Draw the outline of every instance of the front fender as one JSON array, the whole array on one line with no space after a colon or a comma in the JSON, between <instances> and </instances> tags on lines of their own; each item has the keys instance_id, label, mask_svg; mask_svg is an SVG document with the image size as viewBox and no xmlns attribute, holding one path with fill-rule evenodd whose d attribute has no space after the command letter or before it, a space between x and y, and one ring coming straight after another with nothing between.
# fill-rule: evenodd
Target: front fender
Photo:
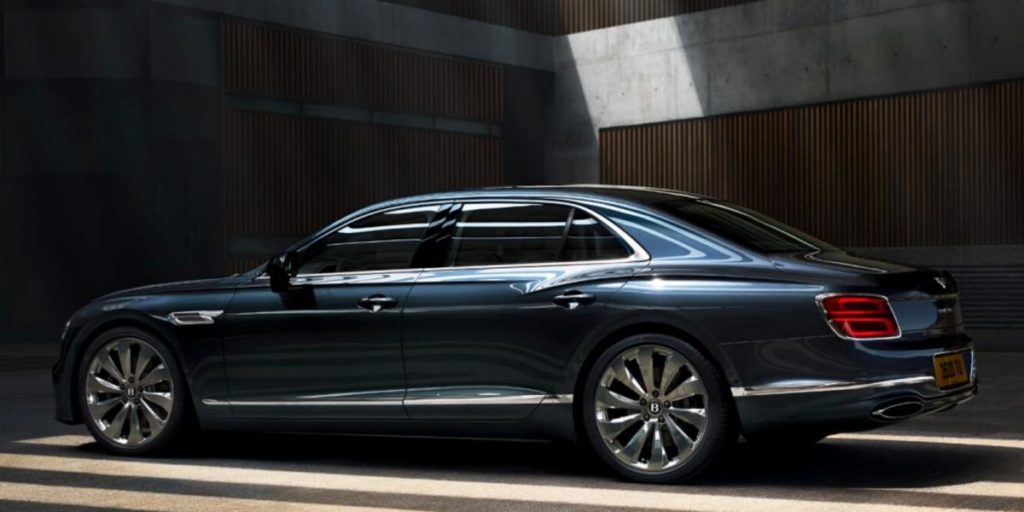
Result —
<instances>
[{"instance_id":1,"label":"front fender","mask_svg":"<svg viewBox=\"0 0 1024 512\"><path fill-rule=\"evenodd\" d=\"M141 297L92 302L75 314L70 321L62 340L61 354L52 371L57 420L67 423L79 423L83 420L75 398L77 391L77 378L83 354L93 339L102 333L116 327L134 327L149 331L166 342L184 372L189 394L201 421L210 414L230 417L230 411L217 409L207 412L200 402L204 396L227 396L227 386L223 363L220 334L216 324L179 326L170 322L168 315L171 311L198 310L210 310L214 306L226 304L231 295L225 293L211 301L208 293L204 298L183 296L173 297Z\"/></svg>"}]
</instances>

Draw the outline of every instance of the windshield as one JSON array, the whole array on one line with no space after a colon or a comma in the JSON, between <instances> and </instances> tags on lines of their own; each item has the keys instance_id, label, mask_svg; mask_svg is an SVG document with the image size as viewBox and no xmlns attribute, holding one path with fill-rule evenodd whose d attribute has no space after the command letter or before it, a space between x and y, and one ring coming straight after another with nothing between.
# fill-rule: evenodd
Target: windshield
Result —
<instances>
[{"instance_id":1,"label":"windshield","mask_svg":"<svg viewBox=\"0 0 1024 512\"><path fill-rule=\"evenodd\" d=\"M819 240L798 230L751 210L725 202L702 199L674 199L654 205L658 208L681 220L743 246L764 253L824 251L836 250L836 247Z\"/></svg>"}]
</instances>

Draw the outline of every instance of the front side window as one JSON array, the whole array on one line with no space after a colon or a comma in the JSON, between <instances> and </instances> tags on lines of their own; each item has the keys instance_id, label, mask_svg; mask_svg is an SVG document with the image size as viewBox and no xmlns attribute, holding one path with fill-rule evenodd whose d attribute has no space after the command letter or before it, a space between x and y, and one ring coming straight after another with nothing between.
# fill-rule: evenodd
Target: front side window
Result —
<instances>
[{"instance_id":1,"label":"front side window","mask_svg":"<svg viewBox=\"0 0 1024 512\"><path fill-rule=\"evenodd\" d=\"M298 275L384 270L395 270L408 268L429 223L440 209L440 205L400 209L373 215L349 224L315 243L307 253L299 269Z\"/></svg>"},{"instance_id":2,"label":"front side window","mask_svg":"<svg viewBox=\"0 0 1024 512\"><path fill-rule=\"evenodd\" d=\"M458 215L449 251L448 264L457 267L526 264L621 259L631 255L626 246L595 218L582 210L562 205L504 203L477 204L465 204Z\"/></svg>"}]
</instances>

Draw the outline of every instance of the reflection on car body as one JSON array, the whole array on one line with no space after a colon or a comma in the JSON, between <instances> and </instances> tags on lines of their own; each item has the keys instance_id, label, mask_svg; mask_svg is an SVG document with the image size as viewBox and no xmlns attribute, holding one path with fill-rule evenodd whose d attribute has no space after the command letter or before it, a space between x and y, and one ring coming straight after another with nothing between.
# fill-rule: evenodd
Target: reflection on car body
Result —
<instances>
[{"instance_id":1,"label":"reflection on car body","mask_svg":"<svg viewBox=\"0 0 1024 512\"><path fill-rule=\"evenodd\" d=\"M568 439L588 443L613 470L638 481L675 482L701 472L740 432L752 442L810 443L832 433L876 427L952 407L976 394L973 345L963 331L956 285L948 274L855 256L738 205L681 192L623 187L565 186L504 188L423 195L386 202L352 214L301 241L257 269L232 277L139 288L95 299L70 318L54 373L58 420L85 423L102 446L119 453L148 454L171 446L194 418L201 429L270 430Z\"/></svg>"}]
</instances>

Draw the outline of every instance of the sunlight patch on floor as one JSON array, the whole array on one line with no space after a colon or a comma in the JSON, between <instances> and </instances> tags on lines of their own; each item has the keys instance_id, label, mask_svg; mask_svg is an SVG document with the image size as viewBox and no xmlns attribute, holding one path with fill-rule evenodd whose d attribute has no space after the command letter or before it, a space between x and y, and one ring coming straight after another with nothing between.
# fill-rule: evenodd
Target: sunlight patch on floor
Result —
<instances>
[{"instance_id":1,"label":"sunlight patch on floor","mask_svg":"<svg viewBox=\"0 0 1024 512\"><path fill-rule=\"evenodd\" d=\"M546 503L609 507L635 507L639 504L647 509L738 512L763 512L767 510L786 510L790 512L815 512L823 510L840 509L844 512L938 512L946 509L934 507L919 507L886 503L835 503L830 501L730 496L726 494L686 493L685 488L672 492L657 488L624 490L577 487L458 481L454 480L353 475L339 473L271 470L130 460L0 453L0 468L73 473L117 478L126 475L162 480L325 490L488 500L524 503ZM37 486L33 489L17 487L20 496L44 496L59 495L52 486ZM119 499L125 499L109 506L134 508L128 492ZM162 510L206 509L202 506L187 507ZM76 503L90 503L87 498ZM89 490L101 494L112 492ZM16 492L5 487L7 494ZM256 509L246 506L247 511Z\"/></svg>"},{"instance_id":2,"label":"sunlight patch on floor","mask_svg":"<svg viewBox=\"0 0 1024 512\"><path fill-rule=\"evenodd\" d=\"M934 436L916 435L905 435L865 432L833 435L827 439L832 440L872 441L893 442L922 443L1001 448L1024 449L1024 440L975 437Z\"/></svg>"},{"instance_id":3,"label":"sunlight patch on floor","mask_svg":"<svg viewBox=\"0 0 1024 512\"><path fill-rule=\"evenodd\" d=\"M977 481L968 483L940 486L913 488L873 488L869 490L886 491L898 491L931 494L958 495L1024 499L1024 483L1012 482Z\"/></svg>"},{"instance_id":4,"label":"sunlight patch on floor","mask_svg":"<svg viewBox=\"0 0 1024 512\"><path fill-rule=\"evenodd\" d=\"M398 509L373 508L263 500L198 496L170 495L163 493L61 486L12 483L5 483L0 488L0 499L42 505L85 506L114 510L127 510L151 512L192 512L207 510L250 512L302 511L319 512L399 512ZM400 512L415 512L408 509Z\"/></svg>"},{"instance_id":5,"label":"sunlight patch on floor","mask_svg":"<svg viewBox=\"0 0 1024 512\"><path fill-rule=\"evenodd\" d=\"M22 444L50 446L74 447L80 446L94 442L93 437L82 435L62 435L58 436L53 436L37 438L15 441L15 443Z\"/></svg>"}]
</instances>

